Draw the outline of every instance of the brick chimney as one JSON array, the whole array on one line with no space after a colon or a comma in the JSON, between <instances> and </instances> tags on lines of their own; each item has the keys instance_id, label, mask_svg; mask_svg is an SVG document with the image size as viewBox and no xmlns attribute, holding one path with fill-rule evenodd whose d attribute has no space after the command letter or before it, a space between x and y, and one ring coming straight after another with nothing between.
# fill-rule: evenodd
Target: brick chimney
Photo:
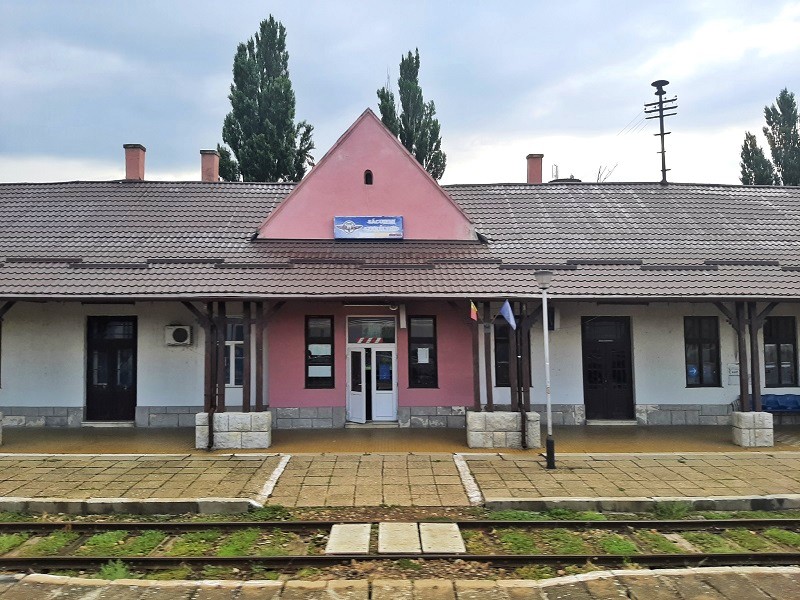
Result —
<instances>
[{"instance_id":1,"label":"brick chimney","mask_svg":"<svg viewBox=\"0 0 800 600\"><path fill-rule=\"evenodd\" d=\"M145 158L146 148L140 144L123 144L125 151L126 180L135 180L139 181L144 180L145 170Z\"/></svg>"},{"instance_id":2,"label":"brick chimney","mask_svg":"<svg viewBox=\"0 0 800 600\"><path fill-rule=\"evenodd\" d=\"M542 184L542 164L543 154L529 154L527 157L527 184Z\"/></svg>"},{"instance_id":3,"label":"brick chimney","mask_svg":"<svg viewBox=\"0 0 800 600\"><path fill-rule=\"evenodd\" d=\"M219 182L219 153L215 150L200 150L201 158L201 181L206 182Z\"/></svg>"}]
</instances>

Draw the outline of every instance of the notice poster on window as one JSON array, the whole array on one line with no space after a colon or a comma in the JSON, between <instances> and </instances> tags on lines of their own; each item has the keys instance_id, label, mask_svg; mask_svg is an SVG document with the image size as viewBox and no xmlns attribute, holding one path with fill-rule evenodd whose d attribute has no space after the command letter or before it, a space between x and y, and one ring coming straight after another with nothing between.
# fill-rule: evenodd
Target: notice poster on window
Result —
<instances>
[{"instance_id":1,"label":"notice poster on window","mask_svg":"<svg viewBox=\"0 0 800 600\"><path fill-rule=\"evenodd\" d=\"M429 364L430 360L430 349L426 347L421 347L417 349L417 364Z\"/></svg>"}]
</instances>

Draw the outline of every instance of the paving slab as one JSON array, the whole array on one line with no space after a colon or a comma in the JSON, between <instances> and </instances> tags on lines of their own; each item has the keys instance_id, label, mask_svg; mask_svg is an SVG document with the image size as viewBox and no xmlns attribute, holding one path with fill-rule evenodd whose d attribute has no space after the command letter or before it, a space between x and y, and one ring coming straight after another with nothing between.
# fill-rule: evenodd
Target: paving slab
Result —
<instances>
[{"instance_id":1,"label":"paving slab","mask_svg":"<svg viewBox=\"0 0 800 600\"><path fill-rule=\"evenodd\" d=\"M516 454L462 456L488 507L492 509L516 509L539 510L561 507L589 510L636 511L651 510L655 502L690 501L696 510L722 510L787 509L800 505L800 456L793 452L777 453L756 453L720 452L716 453L639 454L613 457L596 454L559 455L555 470L546 470L543 457L523 456Z\"/></svg>"},{"instance_id":2,"label":"paving slab","mask_svg":"<svg viewBox=\"0 0 800 600\"><path fill-rule=\"evenodd\" d=\"M20 577L14 582L0 578L0 583L11 583L10 587L0 588L0 600L36 600L43 598L66 600L210 600L233 598L244 600L408 600L606 600L617 598L636 600L670 600L678 598L697 600L769 600L800 597L800 569L793 567L713 567L678 569L601 571L543 580L456 580L379 580L285 581L156 581L122 580L116 582L34 574Z\"/></svg>"},{"instance_id":3,"label":"paving slab","mask_svg":"<svg viewBox=\"0 0 800 600\"><path fill-rule=\"evenodd\" d=\"M326 589L328 596L331 600L370 600L369 582L366 580L333 580L328 582Z\"/></svg>"},{"instance_id":4,"label":"paving slab","mask_svg":"<svg viewBox=\"0 0 800 600\"><path fill-rule=\"evenodd\" d=\"M492 580L456 580L455 584L457 600L485 600L489 597L492 600L511 600L506 590L498 587L496 582Z\"/></svg>"},{"instance_id":5,"label":"paving slab","mask_svg":"<svg viewBox=\"0 0 800 600\"><path fill-rule=\"evenodd\" d=\"M749 579L745 576L733 572L727 577L721 577L717 575L700 576L705 583L719 592L727 598L745 598L748 600L772 600L771 596L761 590Z\"/></svg>"},{"instance_id":6,"label":"paving slab","mask_svg":"<svg viewBox=\"0 0 800 600\"><path fill-rule=\"evenodd\" d=\"M470 501L464 488L452 454L372 454L358 455L336 454L293 454L267 503L291 507L302 506L372 506L385 505L408 506L470 506Z\"/></svg>"},{"instance_id":7,"label":"paving slab","mask_svg":"<svg viewBox=\"0 0 800 600\"><path fill-rule=\"evenodd\" d=\"M386 554L421 553L421 546L419 528L418 523L404 522L380 522L378 532L378 552Z\"/></svg>"},{"instance_id":8,"label":"paving slab","mask_svg":"<svg viewBox=\"0 0 800 600\"><path fill-rule=\"evenodd\" d=\"M369 548L371 524L335 524L332 527L328 542L325 551L326 554L369 554Z\"/></svg>"},{"instance_id":9,"label":"paving slab","mask_svg":"<svg viewBox=\"0 0 800 600\"><path fill-rule=\"evenodd\" d=\"M458 525L454 523L420 523L419 528L423 553L431 553L450 554L465 553L466 549Z\"/></svg>"},{"instance_id":10,"label":"paving slab","mask_svg":"<svg viewBox=\"0 0 800 600\"><path fill-rule=\"evenodd\" d=\"M454 584L451 580L420 580L414 582L414 600L456 600Z\"/></svg>"},{"instance_id":11,"label":"paving slab","mask_svg":"<svg viewBox=\"0 0 800 600\"><path fill-rule=\"evenodd\" d=\"M414 600L412 581L404 580L372 580L372 600Z\"/></svg>"},{"instance_id":12,"label":"paving slab","mask_svg":"<svg viewBox=\"0 0 800 600\"><path fill-rule=\"evenodd\" d=\"M679 597L675 588L666 581L660 577L628 576L622 576L617 578L620 582L628 591L629 596L631 600L673 600Z\"/></svg>"}]
</instances>

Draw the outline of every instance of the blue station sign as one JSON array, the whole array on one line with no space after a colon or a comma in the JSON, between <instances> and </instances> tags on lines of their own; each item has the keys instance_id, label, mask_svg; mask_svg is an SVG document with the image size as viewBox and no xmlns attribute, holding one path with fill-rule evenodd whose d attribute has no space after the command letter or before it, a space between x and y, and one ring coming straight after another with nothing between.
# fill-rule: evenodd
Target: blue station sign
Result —
<instances>
[{"instance_id":1,"label":"blue station sign","mask_svg":"<svg viewBox=\"0 0 800 600\"><path fill-rule=\"evenodd\" d=\"M334 239L403 239L403 216L334 216Z\"/></svg>"}]
</instances>

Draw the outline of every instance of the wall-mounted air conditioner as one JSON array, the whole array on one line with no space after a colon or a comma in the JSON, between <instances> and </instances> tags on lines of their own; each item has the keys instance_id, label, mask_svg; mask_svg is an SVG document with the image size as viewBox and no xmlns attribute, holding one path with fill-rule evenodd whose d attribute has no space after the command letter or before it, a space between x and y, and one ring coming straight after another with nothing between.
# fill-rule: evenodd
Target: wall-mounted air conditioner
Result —
<instances>
[{"instance_id":1,"label":"wall-mounted air conditioner","mask_svg":"<svg viewBox=\"0 0 800 600\"><path fill-rule=\"evenodd\" d=\"M172 325L165 327L165 343L169 346L187 346L192 344L192 327L185 325Z\"/></svg>"}]
</instances>

